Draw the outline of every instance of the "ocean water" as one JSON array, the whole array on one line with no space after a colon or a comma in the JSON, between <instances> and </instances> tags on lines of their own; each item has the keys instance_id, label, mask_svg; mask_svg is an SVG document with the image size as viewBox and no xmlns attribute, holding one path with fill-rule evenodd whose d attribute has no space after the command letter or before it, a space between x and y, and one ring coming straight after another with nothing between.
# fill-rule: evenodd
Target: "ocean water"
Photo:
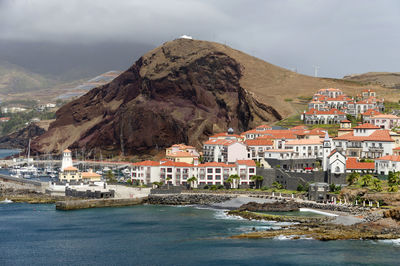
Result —
<instances>
[{"instance_id":1,"label":"ocean water","mask_svg":"<svg viewBox=\"0 0 400 266\"><path fill-rule=\"evenodd\" d=\"M0 159L2 159L6 157L12 155L17 154L21 151L20 150L12 149L0 149Z\"/></svg>"},{"instance_id":2,"label":"ocean water","mask_svg":"<svg viewBox=\"0 0 400 266\"><path fill-rule=\"evenodd\" d=\"M149 205L115 208L90 209L74 211L56 211L54 205L36 205L14 203L10 204L0 204L0 265L294 265L399 265L400 244L395 241L337 241L323 242L309 239L289 240L283 238L271 239L241 240L227 239L228 236L248 231L254 227L258 230L266 230L280 225L278 223L249 221L226 216L223 211L204 208L188 207L156 206Z\"/></svg>"}]
</instances>

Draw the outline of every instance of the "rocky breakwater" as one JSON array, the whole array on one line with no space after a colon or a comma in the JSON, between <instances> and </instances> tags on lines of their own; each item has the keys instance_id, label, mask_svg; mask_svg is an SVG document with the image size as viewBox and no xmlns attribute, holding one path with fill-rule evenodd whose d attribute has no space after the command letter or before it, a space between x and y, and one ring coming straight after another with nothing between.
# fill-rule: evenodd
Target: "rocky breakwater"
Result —
<instances>
[{"instance_id":1,"label":"rocky breakwater","mask_svg":"<svg viewBox=\"0 0 400 266\"><path fill-rule=\"evenodd\" d=\"M166 194L148 195L147 203L151 204L164 205L192 205L196 204L201 205L206 205L214 203L219 203L227 201L235 197L235 196L226 195L210 194L194 194Z\"/></svg>"},{"instance_id":2,"label":"rocky breakwater","mask_svg":"<svg viewBox=\"0 0 400 266\"><path fill-rule=\"evenodd\" d=\"M238 210L241 211L253 211L278 212L299 211L299 207L297 203L293 201L289 201L283 200L279 201L270 203L262 203L250 202L241 206Z\"/></svg>"},{"instance_id":3,"label":"rocky breakwater","mask_svg":"<svg viewBox=\"0 0 400 266\"><path fill-rule=\"evenodd\" d=\"M60 201L56 202L56 209L59 210L72 210L92 208L115 207L129 206L133 205L137 205L141 204L145 202L145 198L130 198L128 199L96 199L76 200L72 200Z\"/></svg>"}]
</instances>

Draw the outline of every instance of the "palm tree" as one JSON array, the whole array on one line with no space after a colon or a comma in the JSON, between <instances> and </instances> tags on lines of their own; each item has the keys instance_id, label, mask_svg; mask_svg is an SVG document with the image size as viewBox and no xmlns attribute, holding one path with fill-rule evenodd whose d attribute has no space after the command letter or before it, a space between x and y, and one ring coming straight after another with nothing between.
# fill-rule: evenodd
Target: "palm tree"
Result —
<instances>
[{"instance_id":1,"label":"palm tree","mask_svg":"<svg viewBox=\"0 0 400 266\"><path fill-rule=\"evenodd\" d=\"M251 180L255 181L256 185L256 188L260 188L262 183L264 179L264 177L259 175L253 175L251 178Z\"/></svg>"},{"instance_id":2,"label":"palm tree","mask_svg":"<svg viewBox=\"0 0 400 266\"><path fill-rule=\"evenodd\" d=\"M368 174L361 177L361 183L362 187L367 187L369 186L371 182L373 177L371 176L373 175Z\"/></svg>"},{"instance_id":3,"label":"palm tree","mask_svg":"<svg viewBox=\"0 0 400 266\"><path fill-rule=\"evenodd\" d=\"M347 180L345 181L347 181L349 186L350 186L357 182L360 176L360 174L356 172L355 172L351 173L351 174L347 176Z\"/></svg>"},{"instance_id":4,"label":"palm tree","mask_svg":"<svg viewBox=\"0 0 400 266\"><path fill-rule=\"evenodd\" d=\"M191 188L195 186L193 185L197 182L197 178L194 176L190 177L192 178L187 179L187 182L189 182Z\"/></svg>"},{"instance_id":5,"label":"palm tree","mask_svg":"<svg viewBox=\"0 0 400 266\"><path fill-rule=\"evenodd\" d=\"M173 179L171 177L167 177L166 179L167 183L167 189L169 189L169 181Z\"/></svg>"},{"instance_id":6,"label":"palm tree","mask_svg":"<svg viewBox=\"0 0 400 266\"><path fill-rule=\"evenodd\" d=\"M231 174L227 180L228 183L231 183L231 188L237 188L236 184L236 180L240 180L240 178L237 174L233 174L232 176Z\"/></svg>"},{"instance_id":7,"label":"palm tree","mask_svg":"<svg viewBox=\"0 0 400 266\"><path fill-rule=\"evenodd\" d=\"M373 178L372 181L372 185L373 189L379 192L380 191L382 191L382 182L381 180L377 178Z\"/></svg>"}]
</instances>

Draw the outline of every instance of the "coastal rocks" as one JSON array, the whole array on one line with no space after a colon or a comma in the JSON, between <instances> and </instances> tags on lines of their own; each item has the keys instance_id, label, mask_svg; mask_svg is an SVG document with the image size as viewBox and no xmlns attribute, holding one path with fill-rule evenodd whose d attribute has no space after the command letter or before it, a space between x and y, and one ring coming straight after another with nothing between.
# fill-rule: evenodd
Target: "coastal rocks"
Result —
<instances>
[{"instance_id":1,"label":"coastal rocks","mask_svg":"<svg viewBox=\"0 0 400 266\"><path fill-rule=\"evenodd\" d=\"M195 204L202 205L206 205L214 203L220 203L229 200L235 196L220 195L204 194L171 194L169 195L148 195L147 203L151 204L164 205L190 205Z\"/></svg>"},{"instance_id":2,"label":"coastal rocks","mask_svg":"<svg viewBox=\"0 0 400 266\"><path fill-rule=\"evenodd\" d=\"M260 220L271 221L284 222L303 223L307 223L328 221L332 219L331 217L308 217L284 215L275 215L259 213L256 213L248 211L237 210L227 211L228 215L230 215L239 216L245 219L254 220Z\"/></svg>"},{"instance_id":3,"label":"coastal rocks","mask_svg":"<svg viewBox=\"0 0 400 266\"><path fill-rule=\"evenodd\" d=\"M257 211L276 212L280 212L280 211L284 212L293 211L298 211L299 207L297 203L293 201L289 201L283 200L284 201L280 201L271 203L262 203L250 202L246 204L244 204L237 210L242 211Z\"/></svg>"},{"instance_id":4,"label":"coastal rocks","mask_svg":"<svg viewBox=\"0 0 400 266\"><path fill-rule=\"evenodd\" d=\"M391 218L395 220L400 221L400 208L395 208L397 209L393 209L387 210L383 212L383 216L386 218Z\"/></svg>"}]
</instances>

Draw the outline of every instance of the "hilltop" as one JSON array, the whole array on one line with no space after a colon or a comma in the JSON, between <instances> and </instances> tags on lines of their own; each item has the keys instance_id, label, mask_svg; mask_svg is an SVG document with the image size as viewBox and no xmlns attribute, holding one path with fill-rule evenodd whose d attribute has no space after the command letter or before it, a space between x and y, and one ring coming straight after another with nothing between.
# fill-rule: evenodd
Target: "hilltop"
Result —
<instances>
[{"instance_id":1,"label":"hilltop","mask_svg":"<svg viewBox=\"0 0 400 266\"><path fill-rule=\"evenodd\" d=\"M105 151L127 154L141 154L150 153L154 154L172 144L183 142L199 147L202 141L215 132L225 131L230 127L240 132L264 123L273 123L298 112L295 106L297 99L312 96L317 89L327 87L339 87L350 95L358 93L364 88L359 83L334 79L309 77L279 67L224 45L212 42L183 39L178 39L166 43L142 56L135 64L108 84L95 88L80 98L67 104L58 110L56 121L51 124L48 131L36 140L32 147L39 152L59 152L66 147L91 151L99 148ZM374 89L382 96L391 92L377 85Z\"/></svg>"},{"instance_id":2,"label":"hilltop","mask_svg":"<svg viewBox=\"0 0 400 266\"><path fill-rule=\"evenodd\" d=\"M378 85L389 88L398 89L400 88L400 72L367 72L369 73L359 74L354 74L345 76L343 79L346 80L359 82L366 85Z\"/></svg>"}]
</instances>

